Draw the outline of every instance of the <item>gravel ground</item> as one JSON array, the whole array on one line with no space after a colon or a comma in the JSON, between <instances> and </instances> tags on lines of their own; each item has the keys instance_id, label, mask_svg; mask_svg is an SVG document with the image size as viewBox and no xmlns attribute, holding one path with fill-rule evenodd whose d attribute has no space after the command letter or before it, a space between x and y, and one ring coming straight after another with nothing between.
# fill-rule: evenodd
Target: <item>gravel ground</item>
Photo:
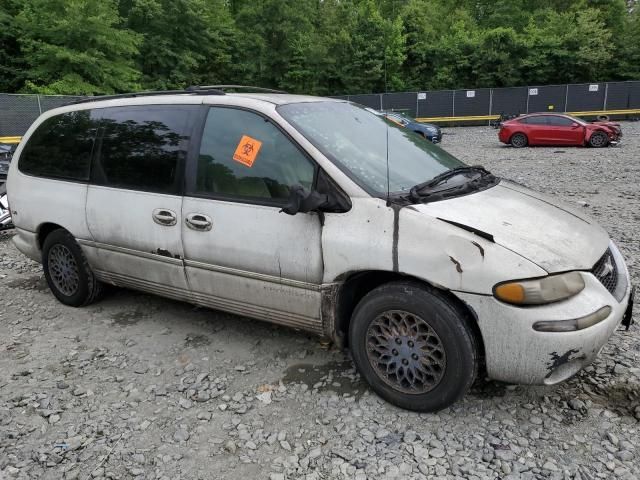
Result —
<instances>
[{"instance_id":1,"label":"gravel ground","mask_svg":"<svg viewBox=\"0 0 640 480\"><path fill-rule=\"evenodd\" d=\"M640 478L640 367L639 326L616 333L595 363L570 381L554 387L514 386L480 380L461 402L436 414L417 414L397 409L374 396L359 379L347 355L303 333L126 290L112 290L101 302L84 309L67 308L56 302L46 286L40 266L19 255L6 232L0 235L0 282L3 302L0 312L0 478L30 478L249 479L422 479L427 478L552 479ZM637 285L640 278L640 123L625 123L623 145L612 149L554 148L511 149L498 143L495 130L485 127L446 129L443 147L471 164L483 164L497 173L579 206L603 224L621 248Z\"/></svg>"}]
</instances>

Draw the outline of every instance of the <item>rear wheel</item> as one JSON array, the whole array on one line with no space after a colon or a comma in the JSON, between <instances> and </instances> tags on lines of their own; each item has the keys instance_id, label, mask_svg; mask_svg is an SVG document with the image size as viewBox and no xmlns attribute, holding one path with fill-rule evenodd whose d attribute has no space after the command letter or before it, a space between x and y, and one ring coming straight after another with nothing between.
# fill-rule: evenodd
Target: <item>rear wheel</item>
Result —
<instances>
[{"instance_id":1,"label":"rear wheel","mask_svg":"<svg viewBox=\"0 0 640 480\"><path fill-rule=\"evenodd\" d=\"M513 135L512 136L510 140L511 145L515 148L521 148L527 146L528 142L528 139L526 135L522 133L517 133Z\"/></svg>"},{"instance_id":2,"label":"rear wheel","mask_svg":"<svg viewBox=\"0 0 640 480\"><path fill-rule=\"evenodd\" d=\"M374 289L361 300L353 314L349 332L350 346L355 363L359 371L377 394L394 405L411 410L427 412L446 408L464 395L474 380L477 369L477 350L473 333L467 324L463 312L441 293L410 282L393 282Z\"/></svg>"},{"instance_id":3,"label":"rear wheel","mask_svg":"<svg viewBox=\"0 0 640 480\"><path fill-rule=\"evenodd\" d=\"M50 233L44 241L42 253L42 262L45 275L49 288L59 301L67 305L77 307L89 304L96 300L102 291L102 284L95 278L81 249L71 234L65 230L59 229Z\"/></svg>"},{"instance_id":4,"label":"rear wheel","mask_svg":"<svg viewBox=\"0 0 640 480\"><path fill-rule=\"evenodd\" d=\"M598 148L606 147L608 145L609 141L608 135L604 132L600 131L595 131L591 136L589 140L589 144L591 147Z\"/></svg>"}]
</instances>

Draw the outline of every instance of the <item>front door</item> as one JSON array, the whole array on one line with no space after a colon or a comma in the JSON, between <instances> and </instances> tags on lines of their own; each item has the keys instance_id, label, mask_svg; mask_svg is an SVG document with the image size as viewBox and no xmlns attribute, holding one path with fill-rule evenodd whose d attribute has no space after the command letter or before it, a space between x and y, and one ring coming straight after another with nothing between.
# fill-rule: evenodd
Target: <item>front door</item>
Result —
<instances>
[{"instance_id":1,"label":"front door","mask_svg":"<svg viewBox=\"0 0 640 480\"><path fill-rule=\"evenodd\" d=\"M300 185L309 190L313 187L316 165L275 124L258 113L227 107L212 107L208 110L199 149L190 161L188 169L187 191L182 206L182 233L187 277L194 301L207 306L321 333L320 306L320 288L323 272L320 217L313 213L290 216L279 211L287 202L290 186Z\"/></svg>"},{"instance_id":2,"label":"front door","mask_svg":"<svg viewBox=\"0 0 640 480\"><path fill-rule=\"evenodd\" d=\"M580 145L583 143L584 135L584 127L566 117L553 115L550 115L546 117L547 119L547 126L549 139L549 143L556 145Z\"/></svg>"},{"instance_id":3,"label":"front door","mask_svg":"<svg viewBox=\"0 0 640 480\"><path fill-rule=\"evenodd\" d=\"M87 194L86 215L93 242L84 243L99 278L119 285L132 287L179 299L189 299L189 293L184 270L181 225L183 171L190 133L200 107L185 105L148 105L106 108L102 109L97 148L92 170L92 181Z\"/></svg>"}]
</instances>

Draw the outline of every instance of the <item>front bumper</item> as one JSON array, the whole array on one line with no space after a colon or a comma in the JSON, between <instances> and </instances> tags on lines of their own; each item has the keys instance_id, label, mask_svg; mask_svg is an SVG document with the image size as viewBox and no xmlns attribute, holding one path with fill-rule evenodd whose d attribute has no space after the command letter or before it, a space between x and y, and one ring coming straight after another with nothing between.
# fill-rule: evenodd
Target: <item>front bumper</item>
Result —
<instances>
[{"instance_id":1,"label":"front bumper","mask_svg":"<svg viewBox=\"0 0 640 480\"><path fill-rule=\"evenodd\" d=\"M632 289L628 286L622 301L618 302L594 275L588 272L582 272L586 286L584 290L568 300L548 305L523 308L505 304L490 296L462 293L457 293L458 297L468 304L476 314L485 347L487 373L490 378L510 383L527 384L553 384L566 380L591 363L625 317L630 299ZM584 317L606 306L611 308L610 314L598 323L585 329L567 332L542 332L534 330L534 323L541 321L567 320Z\"/></svg>"}]
</instances>

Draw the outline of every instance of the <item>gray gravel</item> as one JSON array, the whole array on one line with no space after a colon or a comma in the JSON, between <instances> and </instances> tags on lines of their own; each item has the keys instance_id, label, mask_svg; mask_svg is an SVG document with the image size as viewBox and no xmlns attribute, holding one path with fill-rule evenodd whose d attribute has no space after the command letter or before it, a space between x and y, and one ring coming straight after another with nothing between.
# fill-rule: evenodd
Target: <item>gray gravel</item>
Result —
<instances>
[{"instance_id":1,"label":"gray gravel","mask_svg":"<svg viewBox=\"0 0 640 480\"><path fill-rule=\"evenodd\" d=\"M0 235L0 281L3 305L0 309L0 478L87 479L91 478L184 479L422 479L426 478L553 479L640 478L640 366L639 327L617 332L594 364L569 382L553 387L514 386L479 380L465 400L435 415L405 412L381 401L363 385L346 355L303 333L126 290L112 290L103 301L84 309L70 309L57 303L47 289L39 266L19 255L6 232ZM604 225L624 252L636 285L640 276L640 123L625 123L623 145L603 150L576 148L536 148L516 150L497 143L496 131L487 127L446 129L443 146L470 164L483 164L495 172L578 205Z\"/></svg>"}]
</instances>

